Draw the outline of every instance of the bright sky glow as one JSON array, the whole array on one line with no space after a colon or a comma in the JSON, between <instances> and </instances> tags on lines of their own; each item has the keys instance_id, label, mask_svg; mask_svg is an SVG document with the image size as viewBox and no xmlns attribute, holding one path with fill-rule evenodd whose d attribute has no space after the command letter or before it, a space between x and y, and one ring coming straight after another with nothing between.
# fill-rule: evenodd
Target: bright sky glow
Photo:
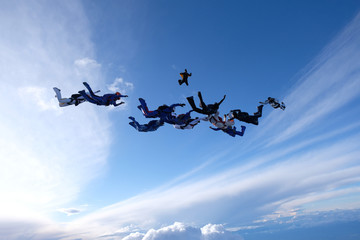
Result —
<instances>
[{"instance_id":1,"label":"bright sky glow","mask_svg":"<svg viewBox=\"0 0 360 240\"><path fill-rule=\"evenodd\" d=\"M0 162L0 235L8 239L102 239L147 240L177 239L212 240L266 239L260 229L267 228L269 232L319 225L354 222L360 227L360 107L360 4L356 1L307 1L291 4L286 1L266 2L228 1L220 4L215 1L184 1L180 3L159 0L149 1L2 1L0 12L0 79L2 84L0 98ZM202 122L192 130L178 130L167 124L155 132L141 133L129 126L129 116L133 116L141 123L148 122L137 108L139 96L147 100L150 110L164 104L187 103L186 97L193 95L197 102L196 91L202 91L206 103L213 103L228 95L220 108L221 115L237 108L252 114L260 101L272 96L284 101L287 107L285 111L265 106L259 126L236 122L238 128L244 124L247 128L244 136L234 138L209 129L210 124ZM97 106L89 103L60 108L52 88L59 87L64 98L84 88L84 80L103 94L117 91L130 96L122 100L127 103L118 107ZM189 86L178 86L179 73L185 69L193 73ZM191 110L188 104L183 108L177 107L177 114Z\"/></svg>"}]
</instances>

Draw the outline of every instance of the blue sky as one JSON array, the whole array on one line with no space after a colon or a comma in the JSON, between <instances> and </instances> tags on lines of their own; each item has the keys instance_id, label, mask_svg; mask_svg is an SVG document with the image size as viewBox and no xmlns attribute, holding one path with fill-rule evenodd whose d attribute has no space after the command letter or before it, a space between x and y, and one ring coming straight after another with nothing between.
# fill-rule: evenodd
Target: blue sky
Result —
<instances>
[{"instance_id":1,"label":"blue sky","mask_svg":"<svg viewBox=\"0 0 360 240\"><path fill-rule=\"evenodd\" d=\"M358 1L183 1L156 1L2 1L0 12L0 30L3 36L0 40L1 117L0 159L2 166L0 173L0 234L8 239L122 239L126 240L171 239L269 239L303 237L309 239L355 239L359 237L360 181L359 148L360 132L360 109L358 105L360 93L360 46L360 5ZM258 102L272 96L283 100L288 108L284 111L265 106L259 126L244 124L247 128L244 136L233 138L223 133L210 130L209 123L203 122L191 130L178 130L169 125L150 133L139 133L130 126L128 116L134 116L141 124L147 121L137 108L139 96L146 99L151 110L163 104L186 103L186 97L195 95L201 90L206 103L215 102L228 95L220 109L221 115L238 108L251 113L255 112ZM89 103L61 108L54 97L53 86L60 87L64 98L83 89L83 80L103 93L118 91L129 96L125 104L117 108L97 106ZM189 86L178 86L179 73L185 69L193 73ZM187 112L190 106L176 108L177 113Z\"/></svg>"}]
</instances>

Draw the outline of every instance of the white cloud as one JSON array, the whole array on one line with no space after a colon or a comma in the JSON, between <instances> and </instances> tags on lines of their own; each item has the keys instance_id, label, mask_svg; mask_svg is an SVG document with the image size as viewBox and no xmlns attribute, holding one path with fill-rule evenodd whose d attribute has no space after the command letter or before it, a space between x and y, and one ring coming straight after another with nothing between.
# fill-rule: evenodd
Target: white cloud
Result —
<instances>
[{"instance_id":1,"label":"white cloud","mask_svg":"<svg viewBox=\"0 0 360 240\"><path fill-rule=\"evenodd\" d=\"M48 95L49 89L42 87L32 86L28 86L30 87L25 87L18 89L19 98L22 98L23 101L28 101L33 103L38 106L40 110L52 110L59 111L58 104L57 106L55 98L48 99Z\"/></svg>"},{"instance_id":2,"label":"white cloud","mask_svg":"<svg viewBox=\"0 0 360 240\"><path fill-rule=\"evenodd\" d=\"M27 215L30 222L32 213L47 214L76 198L81 188L90 181L101 174L105 164L110 142L109 133L110 123L106 114L98 114L99 110L88 104L59 109L52 87L57 86L69 95L83 89L81 77L77 76L74 61L84 56L93 56L86 17L79 2L63 2L41 3L34 1L21 1L19 2L4 2L0 10L0 30L3 36L0 40L0 80L2 84L0 99L0 107L2 112L0 116L0 157L2 165L0 172L0 218L15 216L20 219L22 215ZM89 76L89 80L99 83L100 69L96 68L97 76Z\"/></svg>"},{"instance_id":3,"label":"white cloud","mask_svg":"<svg viewBox=\"0 0 360 240\"><path fill-rule=\"evenodd\" d=\"M200 226L208 222L247 222L255 220L262 216L294 216L298 209L310 204L359 192L359 188L355 186L359 181L360 170L359 159L360 151L359 147L360 137L354 121L350 123L350 128L339 131L331 124L333 128L318 132L319 120L343 107L358 96L358 80L356 73L359 49L354 43L359 43L359 36L355 34L351 38L343 37L323 56L295 89L285 98L288 108L283 112L274 111L259 127L260 136L252 141L255 152L262 155L241 155L248 142L236 147L239 155L231 151L220 155L219 160L232 159L239 161L238 165L203 178L194 178L192 174L185 174L172 183L107 207L62 226L55 225L47 220L36 221L35 226L25 222L30 230L20 230L25 237L40 231L42 225L50 226L54 237L65 232L70 235L61 239L72 239L79 237L94 239L104 236L133 239L238 239L224 230L221 225L207 225L201 229L180 223L162 227L175 221L194 222ZM67 14L76 19L81 18L81 7L73 3L63 3L66 9L80 8L72 14L67 11L58 13L56 7L24 2L21 8L10 11L7 7L0 9L1 31L8 37L0 39L0 78L6 91L0 95L0 105L2 112L0 119L0 157L2 164L0 171L0 186L2 197L0 201L0 214L5 219L14 214L14 226L23 221L22 214L34 217L34 211L55 208L74 199L82 186L98 175L106 161L107 149L109 145L109 122L106 115L97 113L102 109L84 104L77 107L71 106L61 110L67 114L58 114L46 103L55 85L72 93L82 87L82 77L87 76L95 83L100 81L100 68L91 69L98 74L77 75L73 60L92 55L89 40L82 37L87 35L86 25L82 20L74 30L74 21L55 23L48 21L53 14L58 17ZM119 78L108 87L112 89L132 89L132 85ZM294 136L307 134L309 130L313 133L298 140L295 147L285 142ZM265 147L260 140L268 142L277 132L281 135L274 138L273 149ZM14 233L15 226L5 234L10 239L22 238ZM357 32L359 19L345 32ZM8 19L19 25L15 32ZM340 201L334 206L347 207L346 203ZM27 49L24 54L17 54L18 49ZM28 38L18 38L24 31ZM45 237L38 235L37 239L50 239ZM136 228L145 231L132 231ZM347 55L352 61L345 60Z\"/></svg>"},{"instance_id":4,"label":"white cloud","mask_svg":"<svg viewBox=\"0 0 360 240\"><path fill-rule=\"evenodd\" d=\"M75 66L80 67L86 68L87 67L92 68L96 68L101 67L101 64L97 63L97 61L93 59L87 58L81 58L83 59L78 59L74 61Z\"/></svg>"},{"instance_id":5,"label":"white cloud","mask_svg":"<svg viewBox=\"0 0 360 240\"><path fill-rule=\"evenodd\" d=\"M119 92L124 95L126 95L126 93L133 90L134 88L134 87L133 83L124 81L123 78L116 78L114 81L114 82L107 86L108 90L110 90L112 92Z\"/></svg>"},{"instance_id":6,"label":"white cloud","mask_svg":"<svg viewBox=\"0 0 360 240\"><path fill-rule=\"evenodd\" d=\"M358 15L323 51L313 62L311 62L297 84L283 100L287 106L286 110L281 113L274 111L261 123L262 134L267 133L270 131L277 132L270 140L267 140L269 146L279 143L282 143L295 137L301 136L305 131L314 127L327 120L332 121L334 117L338 117L344 115L346 108L349 104L360 96L360 64L359 57L360 47L358 43L360 40L359 28L360 30L360 15Z\"/></svg>"},{"instance_id":7,"label":"white cloud","mask_svg":"<svg viewBox=\"0 0 360 240\"><path fill-rule=\"evenodd\" d=\"M58 209L58 211L64 213L68 216L70 216L78 214L82 211L81 209L71 208L60 208L62 209Z\"/></svg>"},{"instance_id":8,"label":"white cloud","mask_svg":"<svg viewBox=\"0 0 360 240\"><path fill-rule=\"evenodd\" d=\"M175 240L242 240L243 238L236 234L226 231L222 225L217 225L209 224L201 228L191 227L179 222L176 222L172 225L161 228L157 230L151 228L146 234L138 233L132 233L121 240L166 240L170 239Z\"/></svg>"}]
</instances>

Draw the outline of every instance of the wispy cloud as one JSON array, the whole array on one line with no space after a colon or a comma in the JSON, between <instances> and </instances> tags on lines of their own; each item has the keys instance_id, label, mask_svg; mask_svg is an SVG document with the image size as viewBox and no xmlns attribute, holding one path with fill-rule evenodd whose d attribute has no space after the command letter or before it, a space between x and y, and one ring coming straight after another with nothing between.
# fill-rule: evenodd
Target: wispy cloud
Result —
<instances>
[{"instance_id":1,"label":"wispy cloud","mask_svg":"<svg viewBox=\"0 0 360 240\"><path fill-rule=\"evenodd\" d=\"M201 179L195 178L191 174L185 174L169 185L134 197L99 210L75 221L76 226L90 226L97 231L93 236L98 236L105 232L114 232L117 228L135 224L142 229L176 221L204 223L206 221L220 222L227 221L230 228L233 223L249 222L296 215L300 209L319 210L319 208L308 206L331 200L337 203L328 208L360 208L358 196L359 190L358 186L360 170L359 159L360 150L359 145L360 139L358 119L343 118L354 111L350 103L358 99L359 93L360 79L358 75L360 48L357 44L360 40L360 17L358 16L325 50L310 66L298 83L284 98L288 107L284 112L275 110L261 122L255 137L249 137L249 142L253 145L248 149L248 142L236 147L238 154L228 153L230 158L242 162L229 169ZM350 194L355 194L352 203L341 200ZM325 118L330 116L330 120L324 122ZM340 123L345 119L345 124ZM224 155L221 159L228 158Z\"/></svg>"},{"instance_id":2,"label":"wispy cloud","mask_svg":"<svg viewBox=\"0 0 360 240\"><path fill-rule=\"evenodd\" d=\"M124 80L123 78L116 78L111 84L107 86L108 90L112 91L113 92L119 92L123 94L127 94L126 93L133 90L134 88L134 87L133 83L125 81Z\"/></svg>"},{"instance_id":3,"label":"wispy cloud","mask_svg":"<svg viewBox=\"0 0 360 240\"><path fill-rule=\"evenodd\" d=\"M89 76L89 81L100 82L100 66L90 58L83 60L84 56L94 56L90 40L88 24L80 2L53 2L48 4L35 1L22 1L20 2L3 2L0 11L1 31L3 36L0 40L0 80L2 84L0 99L1 114L0 119L0 157L2 164L0 171L0 218L15 216L22 220L22 215L29 215L35 212L46 214L75 198L82 186L100 174L106 162L109 143L109 121L106 114L96 114L99 110L87 103L77 107L73 106L60 109L54 97L53 86L58 87L70 95L82 89L82 77L77 75L75 63L79 58L78 65L96 64L96 76Z\"/></svg>"},{"instance_id":4,"label":"wispy cloud","mask_svg":"<svg viewBox=\"0 0 360 240\"><path fill-rule=\"evenodd\" d=\"M332 207L347 208L349 203L340 200L343 196L354 194L351 208L359 208L359 174L360 136L356 118L348 120L341 126L336 116L355 110L349 105L359 97L359 63L360 21L358 16L312 64L299 82L284 99L288 107L284 112L273 111L257 128L259 135L249 140L253 144L250 152L246 144L236 147L238 154L231 152L219 155L219 160L231 158L239 163L210 176L195 178L192 173L202 170L202 166L164 186L106 207L64 225L55 224L47 219L41 219L32 224L17 216L10 226L25 226L21 237L10 230L5 234L11 239L36 235L38 239L68 239L81 238L92 239L108 237L122 239L240 239L225 231L222 225L207 225L201 229L176 222L194 223L202 226L209 222L222 223L226 221L228 228L258 220L275 220L279 217L298 215L299 209L306 210L309 205L328 200L339 200ZM73 199L81 187L98 174L105 162L109 141L107 116L96 114L98 110L89 105L61 109L67 113L59 115L42 105L53 99L52 88L55 84L70 90L80 88L84 75L76 76L75 61L91 55L91 47L81 47L91 45L86 37L87 28L81 17L82 8L75 3L62 3L65 9L79 8L75 11L58 12L56 7L25 2L19 9L15 3L11 9L5 7L0 10L1 30L8 38L0 40L1 81L7 91L0 95L0 105L3 113L0 117L2 137L0 141L0 158L4 161L0 171L2 198L0 202L0 212L5 220L11 215L20 216L31 209L35 209L39 206L56 207ZM49 13L56 15L70 14L70 19L82 20L74 29L74 21L55 23L48 21ZM29 102L26 97L11 103L7 99L19 99L19 93L37 96ZM123 79L117 79L110 87L114 89L125 83ZM46 31L47 38L62 36L48 42L42 38L45 28L53 31ZM18 31L9 23L9 18L18 25ZM19 37L23 32L27 33L26 41ZM79 41L67 41L75 35ZM100 81L99 74L93 78L94 82ZM24 54L18 54L19 49L27 49ZM43 88L49 89L49 93L43 92ZM324 121L329 115L333 118Z\"/></svg>"},{"instance_id":5,"label":"wispy cloud","mask_svg":"<svg viewBox=\"0 0 360 240\"><path fill-rule=\"evenodd\" d=\"M75 66L83 68L91 67L92 68L96 68L101 67L101 64L97 63L97 61L93 59L87 58L81 58L83 59L78 59L74 61Z\"/></svg>"},{"instance_id":6,"label":"wispy cloud","mask_svg":"<svg viewBox=\"0 0 360 240\"><path fill-rule=\"evenodd\" d=\"M58 209L58 211L64 213L68 216L72 216L73 215L78 214L82 211L80 209L72 208L60 208L62 209Z\"/></svg>"},{"instance_id":7,"label":"wispy cloud","mask_svg":"<svg viewBox=\"0 0 360 240\"><path fill-rule=\"evenodd\" d=\"M351 106L349 104L360 96L360 66L359 57L360 47L358 43L359 38L360 20L359 14L323 51L316 59L307 66L307 70L299 80L298 84L290 92L284 99L287 106L286 112L280 114L276 112L271 113L265 125L261 128L265 129L278 130L277 134L269 141L268 146L280 143L300 135L330 118L344 114L345 110Z\"/></svg>"}]
</instances>

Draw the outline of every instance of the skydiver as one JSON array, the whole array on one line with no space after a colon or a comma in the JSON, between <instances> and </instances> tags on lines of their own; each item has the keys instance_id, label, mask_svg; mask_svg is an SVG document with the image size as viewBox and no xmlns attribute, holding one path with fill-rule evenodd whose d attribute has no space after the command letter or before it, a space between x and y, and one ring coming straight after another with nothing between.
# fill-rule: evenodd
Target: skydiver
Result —
<instances>
[{"instance_id":1,"label":"skydiver","mask_svg":"<svg viewBox=\"0 0 360 240\"><path fill-rule=\"evenodd\" d=\"M216 114L208 115L209 116L205 118L217 128L225 129L230 126L230 127L234 125L234 120L230 118L228 118L225 114L223 118L222 119L219 115L219 113L217 110Z\"/></svg>"},{"instance_id":2,"label":"skydiver","mask_svg":"<svg viewBox=\"0 0 360 240\"><path fill-rule=\"evenodd\" d=\"M63 107L73 105L77 106L81 103L86 101L85 100L80 94L72 94L70 98L62 98L61 94L61 90L59 88L55 87L52 89L55 91L56 95L55 97L58 99L59 105L61 107Z\"/></svg>"},{"instance_id":3,"label":"skydiver","mask_svg":"<svg viewBox=\"0 0 360 240\"><path fill-rule=\"evenodd\" d=\"M167 115L169 115L173 113L175 109L175 107L179 106L183 107L186 105L184 104L173 104L169 106L164 104L164 105L158 107L157 110L151 111L149 110L145 101L143 98L139 98L140 104L142 104L138 106L138 109L143 112L143 115L147 118L152 118L163 117Z\"/></svg>"},{"instance_id":4,"label":"skydiver","mask_svg":"<svg viewBox=\"0 0 360 240\"><path fill-rule=\"evenodd\" d=\"M102 96L97 96L92 90L87 82L82 82L89 91L89 95L87 94L86 94L85 90L79 91L79 93L85 100L94 104L107 106L111 105L118 106L125 103L122 101L117 104L116 101L121 99L121 97L129 97L126 95L122 95L118 92L117 92L114 94L106 94Z\"/></svg>"},{"instance_id":5,"label":"skydiver","mask_svg":"<svg viewBox=\"0 0 360 240\"><path fill-rule=\"evenodd\" d=\"M225 94L223 98L220 102L215 102L214 104L210 104L206 105L203 100L201 92L199 90L198 95L200 101L200 105L199 103L200 108L197 108L194 101L193 96L189 97L187 97L187 99L190 105L194 111L199 113L207 115L216 114L217 110L218 110L221 103L225 100L226 96Z\"/></svg>"},{"instance_id":6,"label":"skydiver","mask_svg":"<svg viewBox=\"0 0 360 240\"><path fill-rule=\"evenodd\" d=\"M230 126L226 128L217 128L209 127L213 130L217 131L221 130L229 135L233 137L237 136L235 135L243 136L246 128L245 126L241 126L241 131L236 131L236 127L235 126L233 127Z\"/></svg>"},{"instance_id":7,"label":"skydiver","mask_svg":"<svg viewBox=\"0 0 360 240\"><path fill-rule=\"evenodd\" d=\"M180 72L180 76L183 78L178 80L180 86L181 85L184 83L188 86L188 77L193 75L191 74L193 73L188 73L187 70L186 68L185 71L181 73Z\"/></svg>"},{"instance_id":8,"label":"skydiver","mask_svg":"<svg viewBox=\"0 0 360 240\"><path fill-rule=\"evenodd\" d=\"M232 119L236 119L243 122L250 123L256 125L258 125L258 117L259 119L262 115L262 113L263 105L260 105L256 108L259 110L252 115L248 115L250 114L246 112L243 112L239 109L231 110L229 116Z\"/></svg>"},{"instance_id":9,"label":"skydiver","mask_svg":"<svg viewBox=\"0 0 360 240\"><path fill-rule=\"evenodd\" d=\"M72 94L70 98L62 98L61 91L59 88L55 87L52 89L55 91L56 95L55 97L57 98L59 102L59 106L62 107L73 105L77 106L81 103L85 102L86 100L79 94ZM96 93L99 92L101 91L96 91Z\"/></svg>"},{"instance_id":10,"label":"skydiver","mask_svg":"<svg viewBox=\"0 0 360 240\"><path fill-rule=\"evenodd\" d=\"M155 131L160 127L164 125L164 122L160 120L152 120L150 121L146 124L139 124L135 119L135 118L130 116L129 119L130 119L133 121L129 123L130 125L140 132L150 132Z\"/></svg>"},{"instance_id":11,"label":"skydiver","mask_svg":"<svg viewBox=\"0 0 360 240\"><path fill-rule=\"evenodd\" d=\"M278 103L280 102L276 99L271 97L267 97L269 98L264 102L258 102L261 104L270 104L273 108L277 109L275 108L281 108L279 109L285 110L286 106L285 106L284 102Z\"/></svg>"},{"instance_id":12,"label":"skydiver","mask_svg":"<svg viewBox=\"0 0 360 240\"><path fill-rule=\"evenodd\" d=\"M190 111L184 114L177 115L173 112L169 114L164 114L159 117L165 122L169 124L183 126L187 126L193 119L192 120L190 113L194 110L190 110Z\"/></svg>"}]
</instances>

